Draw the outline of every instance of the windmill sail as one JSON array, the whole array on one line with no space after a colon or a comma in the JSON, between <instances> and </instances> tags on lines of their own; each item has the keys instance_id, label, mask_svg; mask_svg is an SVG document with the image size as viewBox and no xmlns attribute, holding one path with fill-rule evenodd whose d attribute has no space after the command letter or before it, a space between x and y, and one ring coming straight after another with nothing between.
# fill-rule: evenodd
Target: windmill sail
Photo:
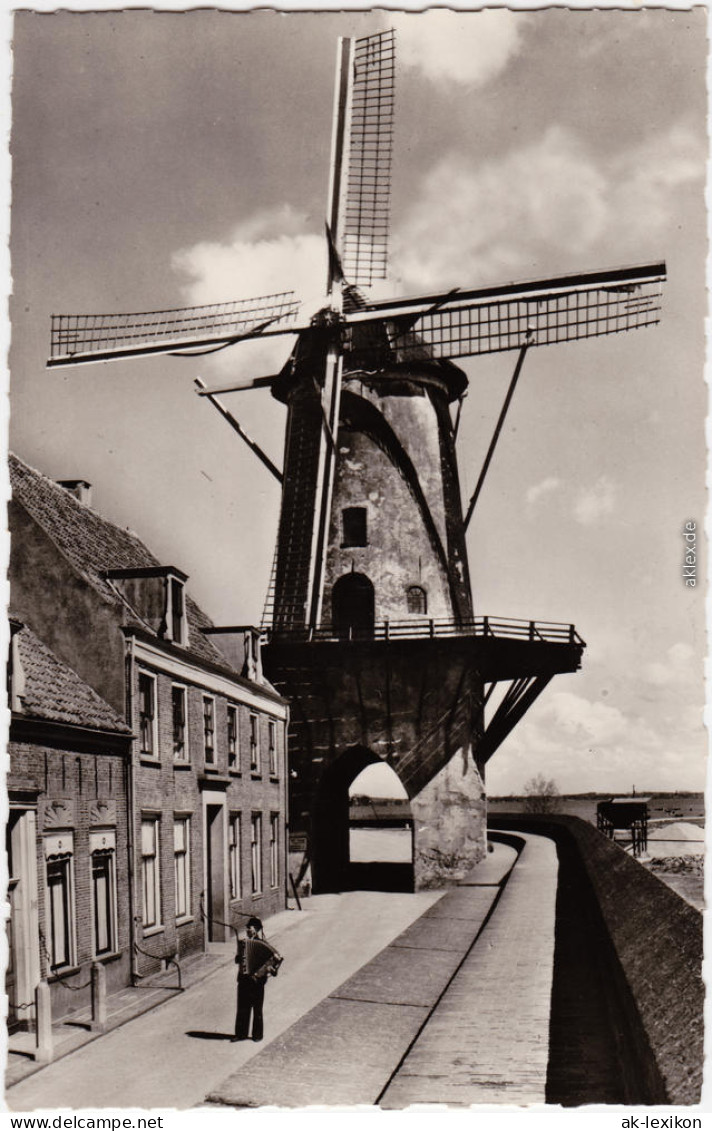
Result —
<instances>
[{"instance_id":1,"label":"windmill sail","mask_svg":"<svg viewBox=\"0 0 712 1131\"><path fill-rule=\"evenodd\" d=\"M450 359L522 348L523 344L545 345L611 334L656 324L660 318L662 286L666 272L665 263L469 291L367 304L365 310L346 313L345 320L351 326L370 321L385 322L392 352L404 361L418 351L436 359Z\"/></svg>"},{"instance_id":2,"label":"windmill sail","mask_svg":"<svg viewBox=\"0 0 712 1131\"><path fill-rule=\"evenodd\" d=\"M271 334L289 332L295 322L300 304L292 291L278 294L209 305L152 312L104 315L103 314L52 315L50 367L159 353L179 352L227 345L237 340Z\"/></svg>"},{"instance_id":3,"label":"windmill sail","mask_svg":"<svg viewBox=\"0 0 712 1131\"><path fill-rule=\"evenodd\" d=\"M353 41L348 105L345 110L345 149L340 167L338 214L334 235L345 277L351 284L369 286L374 280L386 278L387 262L395 86L395 36L393 29Z\"/></svg>"},{"instance_id":4,"label":"windmill sail","mask_svg":"<svg viewBox=\"0 0 712 1131\"><path fill-rule=\"evenodd\" d=\"M377 278L384 278L386 271L394 95L395 45L393 30L355 40L341 39L337 57L329 200L329 232L335 246L330 248L328 289L332 312L340 316L344 307L358 306L361 298L354 293L355 285L367 285ZM336 456L343 359L341 335L332 334L327 346L322 380L321 409L306 602L309 624L315 628L320 620ZM336 284L348 282L348 289Z\"/></svg>"}]
</instances>

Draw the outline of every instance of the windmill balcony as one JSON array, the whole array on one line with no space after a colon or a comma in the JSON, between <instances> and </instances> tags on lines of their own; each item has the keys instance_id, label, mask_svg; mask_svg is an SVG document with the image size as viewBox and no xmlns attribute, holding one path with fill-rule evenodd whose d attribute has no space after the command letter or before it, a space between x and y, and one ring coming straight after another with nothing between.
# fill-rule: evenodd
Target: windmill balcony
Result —
<instances>
[{"instance_id":1,"label":"windmill balcony","mask_svg":"<svg viewBox=\"0 0 712 1131\"><path fill-rule=\"evenodd\" d=\"M572 645L583 648L585 643L573 624L506 618L494 616L480 616L467 621L443 618L410 618L406 620L394 620L386 619L366 628L351 626L340 628L327 624L314 628L301 627L287 628L263 625L263 639L267 643L277 638L303 642L386 641L463 637L472 637Z\"/></svg>"},{"instance_id":2,"label":"windmill balcony","mask_svg":"<svg viewBox=\"0 0 712 1131\"><path fill-rule=\"evenodd\" d=\"M412 662L422 662L426 649L433 663L437 657L467 657L485 682L553 675L562 672L575 672L580 668L585 642L572 624L505 618L493 616L481 616L466 621L440 618L414 617L407 620L382 620L368 626L341 627L325 624L317 628L282 626L262 626L262 640L273 658L290 656L293 663L299 655L308 664L307 655L317 650L329 656L328 664L340 664L351 653L371 656L373 661L385 649L395 661L397 655Z\"/></svg>"}]
</instances>

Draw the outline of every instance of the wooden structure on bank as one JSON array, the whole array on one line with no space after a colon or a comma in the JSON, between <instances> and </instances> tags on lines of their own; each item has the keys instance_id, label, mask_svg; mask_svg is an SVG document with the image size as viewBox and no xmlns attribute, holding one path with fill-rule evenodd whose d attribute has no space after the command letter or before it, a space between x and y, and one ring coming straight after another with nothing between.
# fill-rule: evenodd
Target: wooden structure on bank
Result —
<instances>
[{"instance_id":1,"label":"wooden structure on bank","mask_svg":"<svg viewBox=\"0 0 712 1131\"><path fill-rule=\"evenodd\" d=\"M599 802L597 806L597 828L611 839L625 842L629 839L634 856L639 856L647 849L648 821L648 804L650 797L635 796L619 797Z\"/></svg>"}]
</instances>

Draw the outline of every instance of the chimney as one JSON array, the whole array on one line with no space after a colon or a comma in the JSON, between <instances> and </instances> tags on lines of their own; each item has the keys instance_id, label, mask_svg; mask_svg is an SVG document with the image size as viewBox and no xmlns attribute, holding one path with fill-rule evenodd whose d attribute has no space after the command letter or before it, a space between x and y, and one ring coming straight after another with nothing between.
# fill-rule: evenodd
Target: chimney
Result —
<instances>
[{"instance_id":1,"label":"chimney","mask_svg":"<svg viewBox=\"0 0 712 1131\"><path fill-rule=\"evenodd\" d=\"M70 492L81 503L89 507L91 506L91 496L92 488L90 483L84 480L78 479L73 480L59 480L57 484Z\"/></svg>"}]
</instances>

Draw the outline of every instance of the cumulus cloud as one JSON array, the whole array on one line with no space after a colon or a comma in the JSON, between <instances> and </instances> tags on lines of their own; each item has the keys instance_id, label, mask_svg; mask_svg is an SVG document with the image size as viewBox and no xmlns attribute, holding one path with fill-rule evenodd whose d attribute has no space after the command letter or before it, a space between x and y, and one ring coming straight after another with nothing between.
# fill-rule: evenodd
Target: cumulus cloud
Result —
<instances>
[{"instance_id":1,"label":"cumulus cloud","mask_svg":"<svg viewBox=\"0 0 712 1131\"><path fill-rule=\"evenodd\" d=\"M195 304L218 302L237 298L258 296L294 290L303 298L316 292L321 280L326 278L326 248L324 238L307 232L307 219L288 206L259 213L240 225L222 242L201 242L173 253L172 264L174 271L185 279L183 288L186 299Z\"/></svg>"},{"instance_id":2,"label":"cumulus cloud","mask_svg":"<svg viewBox=\"0 0 712 1131\"><path fill-rule=\"evenodd\" d=\"M705 174L705 142L682 124L606 161L593 155L574 132L553 124L538 138L487 162L465 153L449 154L429 170L393 238L393 267L405 290L426 286L448 286L468 278L475 282L531 275L533 264L559 257L563 263L597 249L598 244L615 245L619 260L650 254L682 187Z\"/></svg>"},{"instance_id":3,"label":"cumulus cloud","mask_svg":"<svg viewBox=\"0 0 712 1131\"><path fill-rule=\"evenodd\" d=\"M634 782L640 788L701 788L704 782L705 764L705 746L698 715L687 722L677 716L666 725L635 713L575 694L563 691L545 693L495 755L488 769L489 790L493 793L519 791L535 771L556 781L561 791L580 792L592 789L628 792Z\"/></svg>"},{"instance_id":4,"label":"cumulus cloud","mask_svg":"<svg viewBox=\"0 0 712 1131\"><path fill-rule=\"evenodd\" d=\"M561 480L555 477L548 477L539 483L530 487L526 493L526 499L528 503L533 504L537 502L540 498L559 489L561 485Z\"/></svg>"},{"instance_id":5,"label":"cumulus cloud","mask_svg":"<svg viewBox=\"0 0 712 1131\"><path fill-rule=\"evenodd\" d=\"M441 9L433 9L420 13L397 13L388 18L395 28L397 37L399 62L402 66L419 70L433 82L450 86L461 85L476 87L483 85L503 70L508 62L520 49L522 31L527 20L527 15L502 9L465 13Z\"/></svg>"},{"instance_id":6,"label":"cumulus cloud","mask_svg":"<svg viewBox=\"0 0 712 1131\"><path fill-rule=\"evenodd\" d=\"M573 515L576 520L583 525L593 525L602 517L612 512L615 506L615 484L605 476L601 476L593 487L581 491L574 505Z\"/></svg>"},{"instance_id":7,"label":"cumulus cloud","mask_svg":"<svg viewBox=\"0 0 712 1131\"><path fill-rule=\"evenodd\" d=\"M293 290L305 304L305 317L314 312L324 299L318 288L326 285L326 247L324 238L308 232L306 217L287 206L258 213L239 226L222 242L203 242L178 250L172 257L172 268L184 281L182 289L187 304L198 305L251 297L260 297ZM206 366L229 368L233 376L266 373L282 365L286 359L292 339L276 337L226 350L206 362Z\"/></svg>"}]
</instances>

